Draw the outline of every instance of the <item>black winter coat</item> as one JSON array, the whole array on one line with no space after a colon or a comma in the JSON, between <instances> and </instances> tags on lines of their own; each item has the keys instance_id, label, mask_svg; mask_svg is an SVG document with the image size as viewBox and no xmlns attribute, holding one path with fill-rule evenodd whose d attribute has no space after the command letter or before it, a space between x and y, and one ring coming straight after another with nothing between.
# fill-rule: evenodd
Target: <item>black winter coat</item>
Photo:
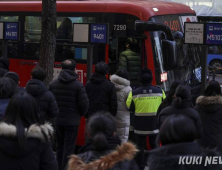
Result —
<instances>
[{"instance_id":1,"label":"black winter coat","mask_svg":"<svg viewBox=\"0 0 222 170\"><path fill-rule=\"evenodd\" d=\"M7 69L1 68L0 69L0 77L2 77L9 71Z\"/></svg>"},{"instance_id":2,"label":"black winter coat","mask_svg":"<svg viewBox=\"0 0 222 170\"><path fill-rule=\"evenodd\" d=\"M104 111L110 112L113 116L116 116L117 112L117 98L115 86L112 82L108 81L104 75L98 73L94 73L91 78L89 82L87 82L86 87L86 91L88 95L89 101L89 107L88 116L90 116L95 113L97 112Z\"/></svg>"},{"instance_id":3,"label":"black winter coat","mask_svg":"<svg viewBox=\"0 0 222 170\"><path fill-rule=\"evenodd\" d=\"M26 128L27 144L26 142L25 148L21 148L18 140L16 136L16 127L13 125L9 125L1 121L0 126L0 169L3 170L57 170L57 163L50 144L43 139L45 135L49 137L53 132L53 128L49 124L45 124L40 126L34 124L29 127L28 132Z\"/></svg>"},{"instance_id":4,"label":"black winter coat","mask_svg":"<svg viewBox=\"0 0 222 170\"><path fill-rule=\"evenodd\" d=\"M167 107L161 111L158 117L158 125L160 128L162 124L166 118L174 114L182 114L190 118L193 120L197 131L196 135L196 139L199 139L202 135L203 132L200 118L198 112L194 109L189 106L191 106L191 102L189 101L182 101L181 104L177 104L175 100L174 99L171 106Z\"/></svg>"},{"instance_id":5,"label":"black winter coat","mask_svg":"<svg viewBox=\"0 0 222 170\"><path fill-rule=\"evenodd\" d=\"M101 170L138 170L138 166L137 165L133 160L134 156L136 155L137 151L136 147L131 143L123 143L123 144L119 146L120 142L118 144L113 141L109 141L109 145L107 149L107 150L102 151L98 151L94 149L93 148L89 142L84 148L85 152L81 154L76 156L76 155L71 156L70 160L69 161L69 166L68 170L94 170L92 169Z\"/></svg>"},{"instance_id":6,"label":"black winter coat","mask_svg":"<svg viewBox=\"0 0 222 170\"><path fill-rule=\"evenodd\" d=\"M216 164L207 164L204 167L205 163L206 156L221 156L219 152L208 150L203 150L197 143L193 142L191 143L184 143L172 144L166 145L148 152L147 157L147 162L149 169L150 170L221 170L222 166L222 165L218 163ZM200 158L196 161L201 164L191 164L194 162L189 163L189 162L194 160L194 156L198 157L198 156L202 157L202 161L200 163ZM187 157L185 158L182 157ZM184 158L182 159L179 158Z\"/></svg>"},{"instance_id":7,"label":"black winter coat","mask_svg":"<svg viewBox=\"0 0 222 170\"><path fill-rule=\"evenodd\" d=\"M38 105L39 105L40 114L41 118L45 121L49 121L51 119L55 118L59 113L58 107L54 96L51 91L48 91L46 85L41 81L36 79L32 79L27 82L25 90L26 88L27 93L31 94L36 100Z\"/></svg>"},{"instance_id":8,"label":"black winter coat","mask_svg":"<svg viewBox=\"0 0 222 170\"><path fill-rule=\"evenodd\" d=\"M58 106L59 110L59 114L56 119L56 124L61 125L79 125L81 116L85 116L88 110L89 101L86 93L85 88L82 83L77 80L78 77L76 73L70 70L62 70L60 73L58 78L51 82L49 89L54 95L56 99Z\"/></svg>"},{"instance_id":9,"label":"black winter coat","mask_svg":"<svg viewBox=\"0 0 222 170\"><path fill-rule=\"evenodd\" d=\"M222 154L222 97L220 96L211 96L207 97L203 96L199 96L201 97L198 97L196 103L197 103L196 110L198 111L202 122L203 132L202 138L199 140L198 141L201 146L207 148L217 148Z\"/></svg>"}]
</instances>

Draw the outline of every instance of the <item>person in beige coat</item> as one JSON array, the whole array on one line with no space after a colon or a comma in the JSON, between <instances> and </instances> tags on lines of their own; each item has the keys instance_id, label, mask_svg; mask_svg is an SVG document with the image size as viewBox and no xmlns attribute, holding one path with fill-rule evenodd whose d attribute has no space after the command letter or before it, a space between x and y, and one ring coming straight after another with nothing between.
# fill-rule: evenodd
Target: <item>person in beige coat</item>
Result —
<instances>
[{"instance_id":1,"label":"person in beige coat","mask_svg":"<svg viewBox=\"0 0 222 170\"><path fill-rule=\"evenodd\" d=\"M126 106L126 102L129 92L133 90L131 88L130 86L129 75L126 69L122 68L123 69L119 69L115 74L110 77L110 79L115 85L117 96L118 106L116 118L117 132L117 134L120 138L122 142L127 142L129 136L130 118L130 113Z\"/></svg>"}]
</instances>

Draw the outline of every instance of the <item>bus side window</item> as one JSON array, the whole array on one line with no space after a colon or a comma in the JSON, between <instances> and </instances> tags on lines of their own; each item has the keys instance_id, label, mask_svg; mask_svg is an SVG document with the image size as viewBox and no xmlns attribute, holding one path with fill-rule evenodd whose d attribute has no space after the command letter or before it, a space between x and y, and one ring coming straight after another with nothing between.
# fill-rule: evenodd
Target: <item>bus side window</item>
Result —
<instances>
[{"instance_id":1,"label":"bus side window","mask_svg":"<svg viewBox=\"0 0 222 170\"><path fill-rule=\"evenodd\" d=\"M25 23L24 38L24 42L23 46L24 52L23 56L26 58L30 59L34 59L38 60L39 58L40 52L40 48L41 30L41 17L39 16L25 16Z\"/></svg>"},{"instance_id":2,"label":"bus side window","mask_svg":"<svg viewBox=\"0 0 222 170\"><path fill-rule=\"evenodd\" d=\"M7 41L7 57L11 58L15 58L18 57L18 42L16 41ZM18 22L19 17L17 16L0 16L0 22ZM5 43L0 43L0 56L4 55L3 54L3 50L5 49L4 44Z\"/></svg>"}]
</instances>

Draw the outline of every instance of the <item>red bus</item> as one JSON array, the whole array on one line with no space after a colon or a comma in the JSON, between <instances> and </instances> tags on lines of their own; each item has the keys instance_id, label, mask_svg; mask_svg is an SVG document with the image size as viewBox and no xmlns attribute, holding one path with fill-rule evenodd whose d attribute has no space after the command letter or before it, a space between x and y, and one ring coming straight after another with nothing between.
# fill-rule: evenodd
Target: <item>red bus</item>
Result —
<instances>
[{"instance_id":1,"label":"red bus","mask_svg":"<svg viewBox=\"0 0 222 170\"><path fill-rule=\"evenodd\" d=\"M183 23L186 21L192 21L196 20L195 12L189 7L182 4L176 3L147 0L113 0L108 1L104 0L90 0L86 1L57 1L57 40L55 62L54 79L61 69L59 63L65 59L72 58L77 62L77 72L81 82L86 83L87 55L87 44L82 43L80 44L72 42L73 32L73 23L109 23L109 44L93 44L93 64L102 60L108 62L111 69L111 74L117 70L118 66L118 58L121 52L125 50L125 42L128 37L134 37L137 41L137 51L140 55L141 59L141 67L147 67L153 71L153 85L160 85L163 89L167 91L172 81L178 79L187 80L191 73L189 61L189 57L187 57L187 49L183 43L183 39L176 39L177 49L177 67L165 70L163 63L164 59L162 53L161 43L165 35L163 31L135 31L135 20L148 21L165 24L170 27L173 33L177 31L183 32ZM42 7L41 1L0 1L0 22L20 22L20 37L19 41L7 41L8 58L10 58L10 70L18 73L20 77L21 86L25 86L30 77L30 73L32 69L37 63L39 58L39 54L41 31L41 13ZM77 144L81 146L84 142L84 121L82 118L82 128L80 128L80 133ZM0 42L1 51L5 48L4 43Z\"/></svg>"}]
</instances>

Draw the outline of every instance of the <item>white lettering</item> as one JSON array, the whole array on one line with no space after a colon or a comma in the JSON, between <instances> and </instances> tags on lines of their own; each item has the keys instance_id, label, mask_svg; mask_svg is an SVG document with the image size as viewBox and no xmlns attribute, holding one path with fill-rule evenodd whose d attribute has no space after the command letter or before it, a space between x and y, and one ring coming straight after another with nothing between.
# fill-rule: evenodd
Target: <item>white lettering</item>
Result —
<instances>
[{"instance_id":1,"label":"white lettering","mask_svg":"<svg viewBox=\"0 0 222 170\"><path fill-rule=\"evenodd\" d=\"M179 161L179 166L180 164L184 165L186 163L184 162L186 157L184 156L180 156Z\"/></svg>"},{"instance_id":2,"label":"white lettering","mask_svg":"<svg viewBox=\"0 0 222 170\"><path fill-rule=\"evenodd\" d=\"M186 157L186 164L188 165L192 163L192 159L193 157L191 155L190 157Z\"/></svg>"},{"instance_id":3,"label":"white lettering","mask_svg":"<svg viewBox=\"0 0 222 170\"><path fill-rule=\"evenodd\" d=\"M218 156L214 156L212 162L212 164L217 164L218 160Z\"/></svg>"},{"instance_id":4,"label":"white lettering","mask_svg":"<svg viewBox=\"0 0 222 170\"><path fill-rule=\"evenodd\" d=\"M206 156L205 162L204 166L208 166L206 165L211 164L212 157L210 157Z\"/></svg>"}]
</instances>

